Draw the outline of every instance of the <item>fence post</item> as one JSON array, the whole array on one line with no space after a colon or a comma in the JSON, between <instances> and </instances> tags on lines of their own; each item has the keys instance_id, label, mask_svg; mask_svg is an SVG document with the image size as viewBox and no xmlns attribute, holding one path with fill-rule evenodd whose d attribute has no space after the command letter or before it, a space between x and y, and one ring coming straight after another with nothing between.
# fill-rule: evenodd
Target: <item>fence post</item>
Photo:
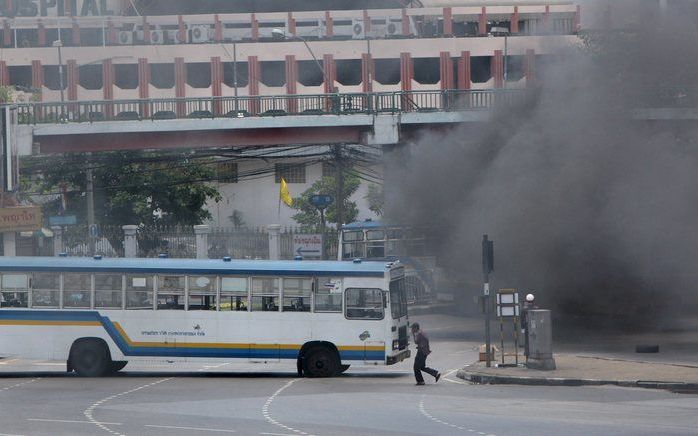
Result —
<instances>
[{"instance_id":1,"label":"fence post","mask_svg":"<svg viewBox=\"0 0 698 436\"><path fill-rule=\"evenodd\" d=\"M54 235L53 240L53 256L59 256L62 251L63 245L63 228L60 226L52 226L51 229Z\"/></svg>"},{"instance_id":2,"label":"fence post","mask_svg":"<svg viewBox=\"0 0 698 436\"><path fill-rule=\"evenodd\" d=\"M194 230L196 241L196 259L208 259L208 235L211 231L210 225L195 225Z\"/></svg>"},{"instance_id":3,"label":"fence post","mask_svg":"<svg viewBox=\"0 0 698 436\"><path fill-rule=\"evenodd\" d=\"M122 228L124 232L124 256L127 258L133 258L137 257L138 246L137 243L137 233L138 225L123 225Z\"/></svg>"},{"instance_id":4,"label":"fence post","mask_svg":"<svg viewBox=\"0 0 698 436\"><path fill-rule=\"evenodd\" d=\"M268 226L269 248L269 260L279 260L281 251L280 242L280 232L281 226L278 224L271 224Z\"/></svg>"}]
</instances>

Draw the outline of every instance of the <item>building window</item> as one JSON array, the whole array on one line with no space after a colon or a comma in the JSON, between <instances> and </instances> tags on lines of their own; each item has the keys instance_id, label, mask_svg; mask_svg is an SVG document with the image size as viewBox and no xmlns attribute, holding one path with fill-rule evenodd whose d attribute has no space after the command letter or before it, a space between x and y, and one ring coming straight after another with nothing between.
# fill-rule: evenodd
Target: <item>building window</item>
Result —
<instances>
[{"instance_id":1,"label":"building window","mask_svg":"<svg viewBox=\"0 0 698 436\"><path fill-rule=\"evenodd\" d=\"M224 183L238 183L238 163L223 162L217 164L217 177L219 182Z\"/></svg>"},{"instance_id":2,"label":"building window","mask_svg":"<svg viewBox=\"0 0 698 436\"><path fill-rule=\"evenodd\" d=\"M305 164L289 164L286 163L282 164L275 164L275 182L280 183L282 178L288 183L306 183L306 171Z\"/></svg>"},{"instance_id":3,"label":"building window","mask_svg":"<svg viewBox=\"0 0 698 436\"><path fill-rule=\"evenodd\" d=\"M336 175L336 165L335 165L331 162L323 162L322 165L322 175L323 177L327 177L334 178Z\"/></svg>"}]
</instances>

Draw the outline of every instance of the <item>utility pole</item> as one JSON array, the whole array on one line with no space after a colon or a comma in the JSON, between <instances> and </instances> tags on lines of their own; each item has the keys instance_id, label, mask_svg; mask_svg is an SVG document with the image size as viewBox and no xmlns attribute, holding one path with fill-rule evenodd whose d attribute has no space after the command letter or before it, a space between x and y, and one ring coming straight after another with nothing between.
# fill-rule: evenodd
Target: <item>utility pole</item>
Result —
<instances>
[{"instance_id":1,"label":"utility pole","mask_svg":"<svg viewBox=\"0 0 698 436\"><path fill-rule=\"evenodd\" d=\"M88 232L89 250L91 255L95 255L95 244L96 232L94 210L94 193L91 153L88 152L87 154L86 181L87 218L88 224Z\"/></svg>"},{"instance_id":2,"label":"utility pole","mask_svg":"<svg viewBox=\"0 0 698 436\"><path fill-rule=\"evenodd\" d=\"M342 144L335 144L333 147L336 171L335 175L336 189L335 197L337 212L337 230L339 231L344 223L344 168L342 150Z\"/></svg>"},{"instance_id":3,"label":"utility pole","mask_svg":"<svg viewBox=\"0 0 698 436\"><path fill-rule=\"evenodd\" d=\"M485 314L485 335L486 357L486 366L490 368L492 359L491 348L490 319L490 292L489 273L493 271L494 261L493 241L488 240L488 235L484 234L482 242L482 256L483 278L483 302Z\"/></svg>"}]
</instances>

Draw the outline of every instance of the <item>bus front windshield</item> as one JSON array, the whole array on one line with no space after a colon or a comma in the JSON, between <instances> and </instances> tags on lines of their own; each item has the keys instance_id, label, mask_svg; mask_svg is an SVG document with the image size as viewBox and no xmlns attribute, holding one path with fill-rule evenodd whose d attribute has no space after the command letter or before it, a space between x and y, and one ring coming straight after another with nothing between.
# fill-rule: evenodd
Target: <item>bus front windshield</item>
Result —
<instances>
[{"instance_id":1,"label":"bus front windshield","mask_svg":"<svg viewBox=\"0 0 698 436\"><path fill-rule=\"evenodd\" d=\"M405 277L390 282L390 298L392 319L398 319L407 315L407 302L405 290Z\"/></svg>"}]
</instances>

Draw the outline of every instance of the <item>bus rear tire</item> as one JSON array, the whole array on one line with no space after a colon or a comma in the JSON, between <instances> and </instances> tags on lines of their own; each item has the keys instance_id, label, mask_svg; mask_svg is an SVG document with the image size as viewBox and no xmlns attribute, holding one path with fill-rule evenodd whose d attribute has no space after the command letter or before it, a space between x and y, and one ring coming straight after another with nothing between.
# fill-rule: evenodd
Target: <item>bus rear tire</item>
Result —
<instances>
[{"instance_id":1,"label":"bus rear tire","mask_svg":"<svg viewBox=\"0 0 698 436\"><path fill-rule=\"evenodd\" d=\"M337 353L327 347L322 346L318 346L312 348L306 352L304 359L304 373L310 377L332 377L338 375L340 371L340 362Z\"/></svg>"},{"instance_id":2,"label":"bus rear tire","mask_svg":"<svg viewBox=\"0 0 698 436\"><path fill-rule=\"evenodd\" d=\"M88 377L97 377L105 375L112 368L112 363L109 351L107 346L101 339L83 339L75 341L71 348L69 360L69 367L73 369L79 376Z\"/></svg>"}]
</instances>

